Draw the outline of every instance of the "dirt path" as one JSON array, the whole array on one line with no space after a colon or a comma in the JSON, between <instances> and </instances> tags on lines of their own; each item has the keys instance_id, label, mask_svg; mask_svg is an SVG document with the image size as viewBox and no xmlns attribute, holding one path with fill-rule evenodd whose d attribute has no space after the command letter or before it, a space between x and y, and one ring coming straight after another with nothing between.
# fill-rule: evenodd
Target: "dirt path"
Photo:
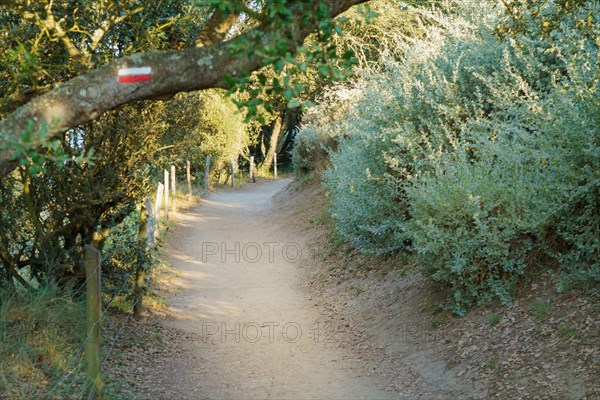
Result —
<instances>
[{"instance_id":1,"label":"dirt path","mask_svg":"<svg viewBox=\"0 0 600 400\"><path fill-rule=\"evenodd\" d=\"M182 290L170 301L176 317L168 323L171 327L186 333L182 348L165 364L158 366L154 381L162 387L156 398L204 399L391 399L399 396L386 390L385 380L371 374L374 368L339 345L338 329L327 325L302 283L306 275L303 269L314 263L313 254L289 228L278 224L272 197L289 183L285 179L274 182L265 182L234 192L215 193L181 217L177 231L171 239L167 252L170 262L181 272Z\"/></svg>"}]
</instances>

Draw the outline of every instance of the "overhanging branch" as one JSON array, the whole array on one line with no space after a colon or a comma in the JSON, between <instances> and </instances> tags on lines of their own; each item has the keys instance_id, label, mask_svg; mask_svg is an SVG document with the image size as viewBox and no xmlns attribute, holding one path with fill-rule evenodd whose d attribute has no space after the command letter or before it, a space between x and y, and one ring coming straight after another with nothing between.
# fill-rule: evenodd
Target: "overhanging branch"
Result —
<instances>
[{"instance_id":1,"label":"overhanging branch","mask_svg":"<svg viewBox=\"0 0 600 400\"><path fill-rule=\"evenodd\" d=\"M318 21L301 27L303 9L297 8L298 16L293 23L277 30L253 29L229 41L217 43L209 46L175 51L165 51L136 54L121 58L83 75L77 77L23 105L0 122L0 134L2 138L0 154L0 180L15 169L18 163L6 143L19 143L21 135L33 121L32 137L38 140L42 126L46 124L47 138L52 138L69 129L97 118L106 112L119 106L136 101L166 97L178 93L225 86L224 79L227 75L238 76L244 72L254 71L273 61L254 55L232 56L229 51L231 42L238 40L259 44L266 47L274 44L283 37L287 38L289 50L294 51L317 25ZM120 68L150 68L150 80L136 83L119 83L118 74ZM354 5L368 0L327 0L331 17L338 15Z\"/></svg>"}]
</instances>

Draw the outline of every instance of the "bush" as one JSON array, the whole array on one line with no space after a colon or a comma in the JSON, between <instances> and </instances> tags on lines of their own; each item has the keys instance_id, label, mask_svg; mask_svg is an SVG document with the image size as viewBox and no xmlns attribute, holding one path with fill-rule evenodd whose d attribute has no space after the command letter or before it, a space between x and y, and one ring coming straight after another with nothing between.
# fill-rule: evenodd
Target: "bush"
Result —
<instances>
[{"instance_id":1,"label":"bush","mask_svg":"<svg viewBox=\"0 0 600 400\"><path fill-rule=\"evenodd\" d=\"M138 210L133 210L126 216L120 224L111 227L101 249L103 256L102 272L104 277L103 288L103 293L111 297L118 296L132 297L135 285L134 282L136 269L140 267L146 270L150 271L156 263L154 256L154 249L148 249L144 240L139 234L140 214Z\"/></svg>"},{"instance_id":2,"label":"bush","mask_svg":"<svg viewBox=\"0 0 600 400\"><path fill-rule=\"evenodd\" d=\"M481 114L477 92L484 90L468 91L456 83L461 80L466 82L466 77L457 75L457 63L452 54L466 53L474 58L473 65L477 66L482 59L487 63L478 67L482 74L497 67L490 55L479 53L464 43L475 40L474 27L466 31L467 22L461 19L453 25L446 17L435 14L426 14L448 28L447 33L460 48L449 54L450 46L445 44L441 29L431 29L426 40L416 42L413 48L409 49L403 62L385 62L379 74L368 73L362 77L361 94L343 118L333 126L319 128L341 130L339 151L330 153L333 166L325 175L325 185L332 193L332 210L338 234L364 251L379 253L410 249L411 236L406 223L409 218L409 208L404 187L408 179L432 170L444 151L449 151L458 145L458 133L452 126L460 127L469 116ZM486 51L497 50L497 45Z\"/></svg>"},{"instance_id":3,"label":"bush","mask_svg":"<svg viewBox=\"0 0 600 400\"><path fill-rule=\"evenodd\" d=\"M431 278L445 286L451 294L450 308L461 315L471 306L498 298L505 304L510 303L516 281L526 272L528 256L534 252L559 261L561 274L571 282L578 275L592 284L598 282L598 265L600 226L597 209L599 176L600 157L597 92L598 62L591 64L583 60L593 57L588 41L570 32L563 32L563 56L560 68L553 70L540 60L537 51L520 51L510 43L504 43L502 51L506 64L503 73L477 74L488 90L480 100L485 109L479 110L483 118L474 118L463 125L459 137L459 146L451 151L444 151L429 173L411 177L405 186L410 210L410 225L414 246ZM539 81L530 81L532 76L541 76L544 72L554 74L551 85L541 86ZM484 39L477 47L490 49L495 46Z\"/></svg>"},{"instance_id":4,"label":"bush","mask_svg":"<svg viewBox=\"0 0 600 400\"><path fill-rule=\"evenodd\" d=\"M292 151L292 162L294 170L297 176L302 176L307 175L313 172L319 174L329 166L329 153L328 149L336 147L336 140L332 137L324 133L314 126L304 126L298 133L295 138L294 147Z\"/></svg>"},{"instance_id":5,"label":"bush","mask_svg":"<svg viewBox=\"0 0 600 400\"><path fill-rule=\"evenodd\" d=\"M567 95L563 93L557 97L558 105L551 98L546 101L547 111L539 114L537 123L543 135L522 132L518 135L502 136L480 148L475 160L465 146L443 156L436 172L411 181L406 187L411 217L410 226L415 248L431 277L446 286L452 294L452 309L461 314L470 306L497 298L506 304L510 302L515 283L526 271L528 255L535 251L560 260L565 272L588 268L598 261L598 217L591 194L598 189L598 179L589 173L591 165L598 167L598 160L585 159L585 154L598 147L593 142L598 134L587 115L571 108L569 118L562 122L552 116L564 115ZM576 198L581 199L578 208L586 213L586 220L576 225L570 208ZM490 124L490 132L501 131L503 123ZM560 238L560 244L546 242L549 237ZM579 232L569 236L575 225Z\"/></svg>"},{"instance_id":6,"label":"bush","mask_svg":"<svg viewBox=\"0 0 600 400\"><path fill-rule=\"evenodd\" d=\"M296 175L300 176L312 173L320 174L330 165L329 158L329 153L337 149L339 138L345 135L348 129L347 112L360 97L361 92L358 88L350 89L335 86L325 91L318 106L311 108L303 118L303 125L296 135L294 146L292 150L292 164Z\"/></svg>"},{"instance_id":7,"label":"bush","mask_svg":"<svg viewBox=\"0 0 600 400\"><path fill-rule=\"evenodd\" d=\"M509 304L518 279L526 273L534 253L546 260L556 260L564 283L598 284L600 221L597 209L600 162L600 111L598 101L598 46L591 36L579 32L576 18L567 19L547 37L531 36L501 40L493 34L500 13L491 7L464 3L462 17L426 14L442 28L430 28L427 39L416 42L401 63L386 63L382 73L363 75L361 96L343 117L334 123L321 123L315 130L340 132L338 151L330 153L332 166L325 174L325 184L332 193L332 210L338 233L363 251L381 253L407 249L415 252L429 277L449 292L448 308L461 315L471 306L496 299ZM578 11L587 16L585 6Z\"/></svg>"},{"instance_id":8,"label":"bush","mask_svg":"<svg viewBox=\"0 0 600 400\"><path fill-rule=\"evenodd\" d=\"M57 287L47 286L34 291L27 292L21 291L16 292L0 291L0 348L0 398L12 399L59 398L76 394L84 396L85 380L82 351L85 335L85 302L74 301L70 294L63 294Z\"/></svg>"},{"instance_id":9,"label":"bush","mask_svg":"<svg viewBox=\"0 0 600 400\"><path fill-rule=\"evenodd\" d=\"M374 253L389 252L405 248L407 244L407 237L404 231L404 223L408 211L403 202L397 202L399 192L394 187L387 173L388 166L382 153L382 148L386 142L386 138L382 136L378 137L371 133L341 139L339 152L331 154L333 166L324 176L324 182L332 195L331 203L332 215L335 220L337 233L345 240L353 244L364 252Z\"/></svg>"}]
</instances>

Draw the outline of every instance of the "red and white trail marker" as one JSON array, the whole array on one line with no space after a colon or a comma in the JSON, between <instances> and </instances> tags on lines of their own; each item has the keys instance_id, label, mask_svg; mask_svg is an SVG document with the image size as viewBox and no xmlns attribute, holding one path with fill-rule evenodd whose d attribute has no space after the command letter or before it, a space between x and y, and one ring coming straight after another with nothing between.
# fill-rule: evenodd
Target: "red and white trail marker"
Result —
<instances>
[{"instance_id":1,"label":"red and white trail marker","mask_svg":"<svg viewBox=\"0 0 600 400\"><path fill-rule=\"evenodd\" d=\"M138 67L136 68L122 68L118 70L118 83L129 83L142 82L151 80L151 67Z\"/></svg>"}]
</instances>

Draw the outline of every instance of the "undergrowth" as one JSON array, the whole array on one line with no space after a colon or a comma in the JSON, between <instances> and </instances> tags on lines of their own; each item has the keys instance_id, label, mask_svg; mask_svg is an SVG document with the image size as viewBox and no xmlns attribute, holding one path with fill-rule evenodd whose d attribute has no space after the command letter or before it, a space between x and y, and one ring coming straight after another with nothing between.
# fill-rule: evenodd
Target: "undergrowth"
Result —
<instances>
[{"instance_id":1,"label":"undergrowth","mask_svg":"<svg viewBox=\"0 0 600 400\"><path fill-rule=\"evenodd\" d=\"M85 376L83 366L83 350L85 334L85 305L83 301L74 300L71 293L66 293L51 285L34 292L18 291L10 293L6 291L0 292L0 376L0 398L11 399L80 398L85 396Z\"/></svg>"}]
</instances>

